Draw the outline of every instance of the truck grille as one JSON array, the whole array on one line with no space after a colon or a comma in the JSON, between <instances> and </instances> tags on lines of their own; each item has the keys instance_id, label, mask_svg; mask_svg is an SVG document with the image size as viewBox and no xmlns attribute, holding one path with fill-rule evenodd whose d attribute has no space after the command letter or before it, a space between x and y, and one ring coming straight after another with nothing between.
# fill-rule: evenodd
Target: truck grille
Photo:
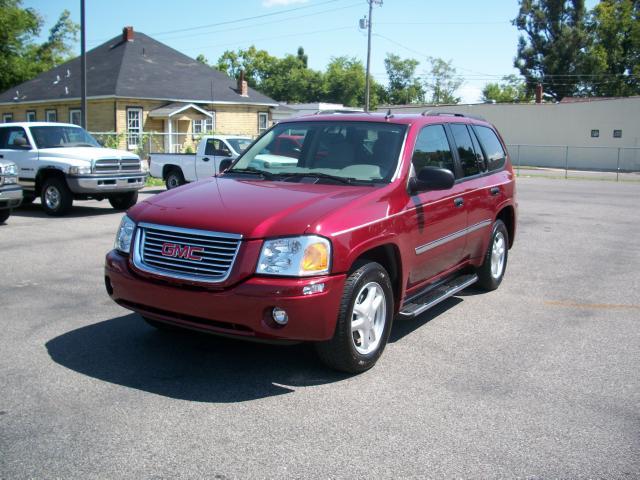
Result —
<instances>
[{"instance_id":1,"label":"truck grille","mask_svg":"<svg viewBox=\"0 0 640 480\"><path fill-rule=\"evenodd\" d=\"M119 173L138 172L141 168L140 160L136 158L121 158L123 159L114 158L112 159L100 159L95 162L95 173Z\"/></svg>"},{"instance_id":2,"label":"truck grille","mask_svg":"<svg viewBox=\"0 0 640 480\"><path fill-rule=\"evenodd\" d=\"M186 280L210 283L216 283L224 281L229 275L234 263L241 241L241 235L186 229L174 227L141 223L138 228L133 255L134 265L141 270L163 276Z\"/></svg>"}]
</instances>

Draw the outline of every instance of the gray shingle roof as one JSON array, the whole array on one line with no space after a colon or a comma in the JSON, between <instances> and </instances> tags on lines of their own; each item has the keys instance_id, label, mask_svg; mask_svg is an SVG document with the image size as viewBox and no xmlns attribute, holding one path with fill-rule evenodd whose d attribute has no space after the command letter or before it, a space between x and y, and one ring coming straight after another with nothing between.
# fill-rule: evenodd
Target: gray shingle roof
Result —
<instances>
[{"instance_id":1,"label":"gray shingle roof","mask_svg":"<svg viewBox=\"0 0 640 480\"><path fill-rule=\"evenodd\" d=\"M243 104L266 104L277 106L276 101L250 88L247 98L236 92L237 85L236 80L219 71L205 65L140 32L135 32L134 41L123 41L120 35L87 52L87 97L104 96L206 102L229 102ZM0 103L23 103L45 100L61 100L80 97L80 58L78 57L0 94ZM17 90L19 101L15 100Z\"/></svg>"}]
</instances>

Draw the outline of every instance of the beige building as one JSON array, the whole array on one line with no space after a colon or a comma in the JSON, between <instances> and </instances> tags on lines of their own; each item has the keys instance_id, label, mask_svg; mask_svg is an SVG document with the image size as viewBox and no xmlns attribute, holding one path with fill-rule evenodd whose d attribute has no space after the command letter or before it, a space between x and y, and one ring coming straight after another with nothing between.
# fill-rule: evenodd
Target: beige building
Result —
<instances>
[{"instance_id":1,"label":"beige building","mask_svg":"<svg viewBox=\"0 0 640 480\"><path fill-rule=\"evenodd\" d=\"M130 27L126 27L121 35L87 52L87 95L88 99L87 128L103 141L107 139L123 148L145 152L150 150L180 152L191 147L198 136L208 132L256 136L272 124L272 110L278 106L277 102L248 87L245 81L232 79L225 74L200 63ZM80 124L80 59L76 58L31 80L0 94L0 113L2 122L23 121L54 121Z\"/></svg>"}]
</instances>

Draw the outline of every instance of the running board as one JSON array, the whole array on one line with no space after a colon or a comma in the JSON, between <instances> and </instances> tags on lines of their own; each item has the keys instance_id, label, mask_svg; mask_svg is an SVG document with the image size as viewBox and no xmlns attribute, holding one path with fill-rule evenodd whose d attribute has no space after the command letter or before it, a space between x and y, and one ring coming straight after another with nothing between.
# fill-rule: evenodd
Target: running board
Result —
<instances>
[{"instance_id":1,"label":"running board","mask_svg":"<svg viewBox=\"0 0 640 480\"><path fill-rule=\"evenodd\" d=\"M399 313L400 316L406 318L414 318L430 308L452 296L478 281L478 276L475 274L468 274L459 276L440 285L432 290L404 305L402 309Z\"/></svg>"}]
</instances>

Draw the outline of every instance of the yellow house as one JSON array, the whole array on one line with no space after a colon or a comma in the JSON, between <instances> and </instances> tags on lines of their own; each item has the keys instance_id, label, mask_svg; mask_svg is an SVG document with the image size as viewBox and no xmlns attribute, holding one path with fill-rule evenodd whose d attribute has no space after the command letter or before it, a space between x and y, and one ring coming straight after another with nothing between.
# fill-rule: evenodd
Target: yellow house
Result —
<instances>
[{"instance_id":1,"label":"yellow house","mask_svg":"<svg viewBox=\"0 0 640 480\"><path fill-rule=\"evenodd\" d=\"M276 101L250 88L242 78L237 81L223 73L205 65L129 27L125 27L122 34L87 52L87 128L98 137L109 138L120 147L141 152L156 151L180 152L187 148L201 135L207 132L256 136L271 125L271 111L278 105ZM56 121L80 124L80 57L70 61L0 94L0 111L2 122L32 121Z\"/></svg>"}]
</instances>

